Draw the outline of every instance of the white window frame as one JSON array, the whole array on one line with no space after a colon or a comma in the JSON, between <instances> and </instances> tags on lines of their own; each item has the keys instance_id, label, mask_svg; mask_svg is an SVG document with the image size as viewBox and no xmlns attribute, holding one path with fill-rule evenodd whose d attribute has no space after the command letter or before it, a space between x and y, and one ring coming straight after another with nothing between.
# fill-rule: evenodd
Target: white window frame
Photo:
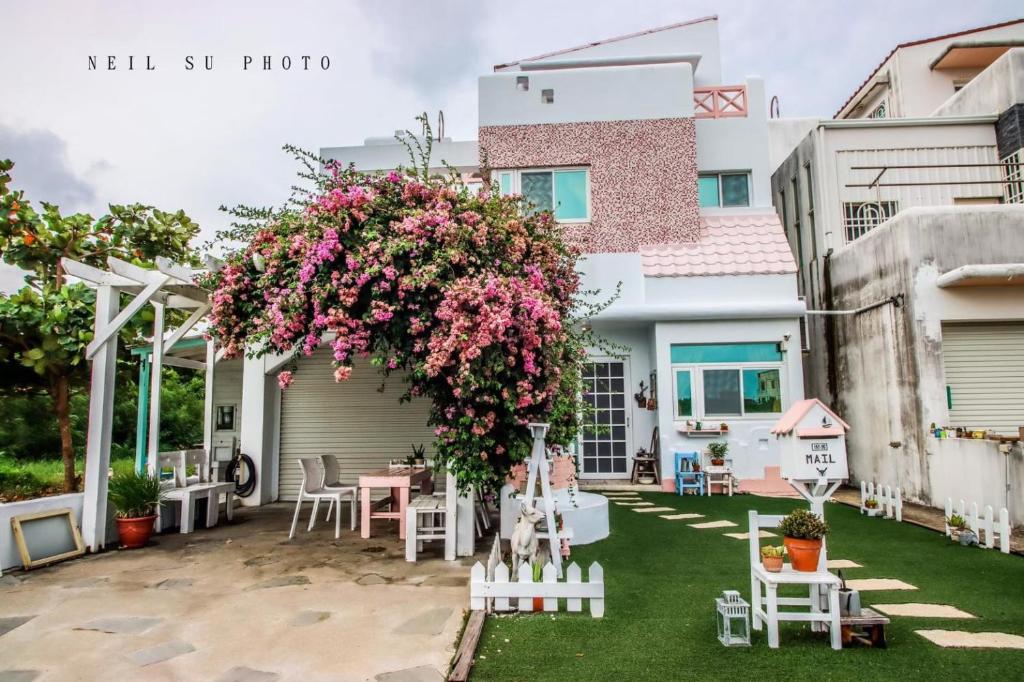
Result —
<instances>
[{"instance_id":1,"label":"white window frame","mask_svg":"<svg viewBox=\"0 0 1024 682\"><path fill-rule=\"evenodd\" d=\"M777 419L786 409L788 391L789 389L785 369L785 362L746 362L742 363L673 364L671 368L673 422L717 420L760 420ZM705 413L703 374L704 370L734 370L740 374L740 387L741 397L739 414L710 414ZM779 374L780 412L745 413L742 396L743 388L743 370L777 370ZM691 397L694 415L678 415L678 387L676 373L681 370L689 371L691 379Z\"/></svg>"},{"instance_id":2,"label":"white window frame","mask_svg":"<svg viewBox=\"0 0 1024 682\"><path fill-rule=\"evenodd\" d=\"M716 206L701 206L701 210L708 209L721 209L748 208L752 206L752 191L751 170L739 170L701 171L698 172L698 185L701 177L717 177L718 181L718 200ZM748 203L744 206L735 205L727 206L723 205L723 188L722 175L745 175L747 182Z\"/></svg>"},{"instance_id":3,"label":"white window frame","mask_svg":"<svg viewBox=\"0 0 1024 682\"><path fill-rule=\"evenodd\" d=\"M586 214L585 218L569 219L555 219L559 224L573 224L588 223L592 221L592 200L590 167L585 166L566 166L562 167L537 167L514 169L498 169L494 171L498 180L499 190L502 174L511 174L511 195L521 195L521 177L523 173L538 173L547 172L552 173L552 206L557 208L557 195L554 180L554 173L562 171L581 171L585 173Z\"/></svg>"}]
</instances>

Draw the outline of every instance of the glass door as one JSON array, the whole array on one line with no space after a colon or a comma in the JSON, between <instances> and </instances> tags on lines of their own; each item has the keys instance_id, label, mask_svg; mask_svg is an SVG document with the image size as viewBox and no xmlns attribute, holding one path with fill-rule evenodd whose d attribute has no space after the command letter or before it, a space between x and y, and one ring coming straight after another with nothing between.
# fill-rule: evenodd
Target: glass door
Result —
<instances>
[{"instance_id":1,"label":"glass door","mask_svg":"<svg viewBox=\"0 0 1024 682\"><path fill-rule=\"evenodd\" d=\"M583 417L579 440L581 456L581 477L601 479L608 478L629 478L631 453L630 420L626 390L629 383L626 361L612 359L604 360L595 360L583 364L583 401L589 408Z\"/></svg>"}]
</instances>

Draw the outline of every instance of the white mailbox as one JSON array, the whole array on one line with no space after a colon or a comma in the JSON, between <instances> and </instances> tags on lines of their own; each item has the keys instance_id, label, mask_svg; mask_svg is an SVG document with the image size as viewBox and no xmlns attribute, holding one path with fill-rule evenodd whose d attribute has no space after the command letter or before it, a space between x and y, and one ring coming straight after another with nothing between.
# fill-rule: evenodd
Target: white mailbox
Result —
<instances>
[{"instance_id":1,"label":"white mailbox","mask_svg":"<svg viewBox=\"0 0 1024 682\"><path fill-rule=\"evenodd\" d=\"M782 478L799 481L840 481L849 478L845 438L850 426L818 399L807 399L796 403L780 418L771 431L776 436L780 446Z\"/></svg>"}]
</instances>

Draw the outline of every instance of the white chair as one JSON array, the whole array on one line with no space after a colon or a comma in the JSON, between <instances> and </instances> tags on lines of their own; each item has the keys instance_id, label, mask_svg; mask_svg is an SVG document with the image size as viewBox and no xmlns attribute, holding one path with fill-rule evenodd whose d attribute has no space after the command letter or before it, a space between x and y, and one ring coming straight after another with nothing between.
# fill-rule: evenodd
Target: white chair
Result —
<instances>
[{"instance_id":1,"label":"white chair","mask_svg":"<svg viewBox=\"0 0 1024 682\"><path fill-rule=\"evenodd\" d=\"M346 485L340 482L340 470L335 456L323 455L320 458L323 472L323 479L322 488L328 491L342 493L346 495L351 495L351 530L355 530L357 521L358 499L358 485ZM331 498L325 520L329 522L334 505L334 498ZM310 526L312 529L312 518Z\"/></svg>"},{"instance_id":2,"label":"white chair","mask_svg":"<svg viewBox=\"0 0 1024 682\"><path fill-rule=\"evenodd\" d=\"M448 561L454 561L456 557L456 522L457 486L453 476L448 474L446 480L446 489L443 494L421 495L412 500L406 510L406 561L415 562L417 553L422 550L423 541L444 540L444 558Z\"/></svg>"},{"instance_id":3,"label":"white chair","mask_svg":"<svg viewBox=\"0 0 1024 682\"><path fill-rule=\"evenodd\" d=\"M319 502L321 499L328 500L336 500L340 508L342 499L347 493L343 491L323 488L323 481L324 475L318 458L300 458L298 462L302 471L302 480L291 527L289 535L289 539L293 538L296 530L302 503L307 500L313 501L314 505L313 511L307 531L311 530L314 524ZM340 538L340 513L335 516L335 539Z\"/></svg>"},{"instance_id":4,"label":"white chair","mask_svg":"<svg viewBox=\"0 0 1024 682\"><path fill-rule=\"evenodd\" d=\"M819 569L814 572L795 571L788 563L779 574L764 570L760 555L760 529L765 528L777 528L784 517L777 515L760 515L752 509L749 513L749 541L751 568L751 608L753 629L759 631L767 623L769 648L779 648L779 621L796 621L811 622L813 630L817 631L827 626L830 631L832 649L842 649L839 604L840 579L823 568L826 564L823 547ZM809 598L779 598L777 592L779 585L802 585L809 587ZM796 606L809 607L810 611L779 611L779 606ZM823 610L823 592L827 593L827 610ZM764 598L760 590L763 584L765 592Z\"/></svg>"}]
</instances>

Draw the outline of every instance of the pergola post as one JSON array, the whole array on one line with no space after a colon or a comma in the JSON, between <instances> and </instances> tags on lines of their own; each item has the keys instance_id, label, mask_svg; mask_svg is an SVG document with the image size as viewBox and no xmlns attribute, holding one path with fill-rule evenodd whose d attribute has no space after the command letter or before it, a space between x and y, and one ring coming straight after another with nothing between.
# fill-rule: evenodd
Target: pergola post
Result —
<instances>
[{"instance_id":1,"label":"pergola post","mask_svg":"<svg viewBox=\"0 0 1024 682\"><path fill-rule=\"evenodd\" d=\"M106 543L108 474L112 434L112 426L118 335L111 335L94 356L92 361L89 418L87 437L82 525L83 541L90 552L100 551ZM94 328L97 334L108 327L119 313L119 289L110 285L97 286Z\"/></svg>"},{"instance_id":2,"label":"pergola post","mask_svg":"<svg viewBox=\"0 0 1024 682\"><path fill-rule=\"evenodd\" d=\"M204 448L208 454L207 463L209 469L206 473L211 476L214 465L214 445L213 441L214 427L214 397L216 354L216 348L215 341L211 338L206 341L204 412L204 435L203 440Z\"/></svg>"},{"instance_id":3,"label":"pergola post","mask_svg":"<svg viewBox=\"0 0 1024 682\"><path fill-rule=\"evenodd\" d=\"M148 425L148 416L150 373L151 366L148 355L144 354L139 356L139 375L137 409L136 440L136 457L135 468L136 472L141 473L146 469L146 460Z\"/></svg>"},{"instance_id":4,"label":"pergola post","mask_svg":"<svg viewBox=\"0 0 1024 682\"><path fill-rule=\"evenodd\" d=\"M162 372L164 349L164 305L154 300L150 302L154 309L154 320L151 364L148 447L147 451L147 469L150 476L156 475L158 467L160 443L160 420Z\"/></svg>"}]
</instances>

